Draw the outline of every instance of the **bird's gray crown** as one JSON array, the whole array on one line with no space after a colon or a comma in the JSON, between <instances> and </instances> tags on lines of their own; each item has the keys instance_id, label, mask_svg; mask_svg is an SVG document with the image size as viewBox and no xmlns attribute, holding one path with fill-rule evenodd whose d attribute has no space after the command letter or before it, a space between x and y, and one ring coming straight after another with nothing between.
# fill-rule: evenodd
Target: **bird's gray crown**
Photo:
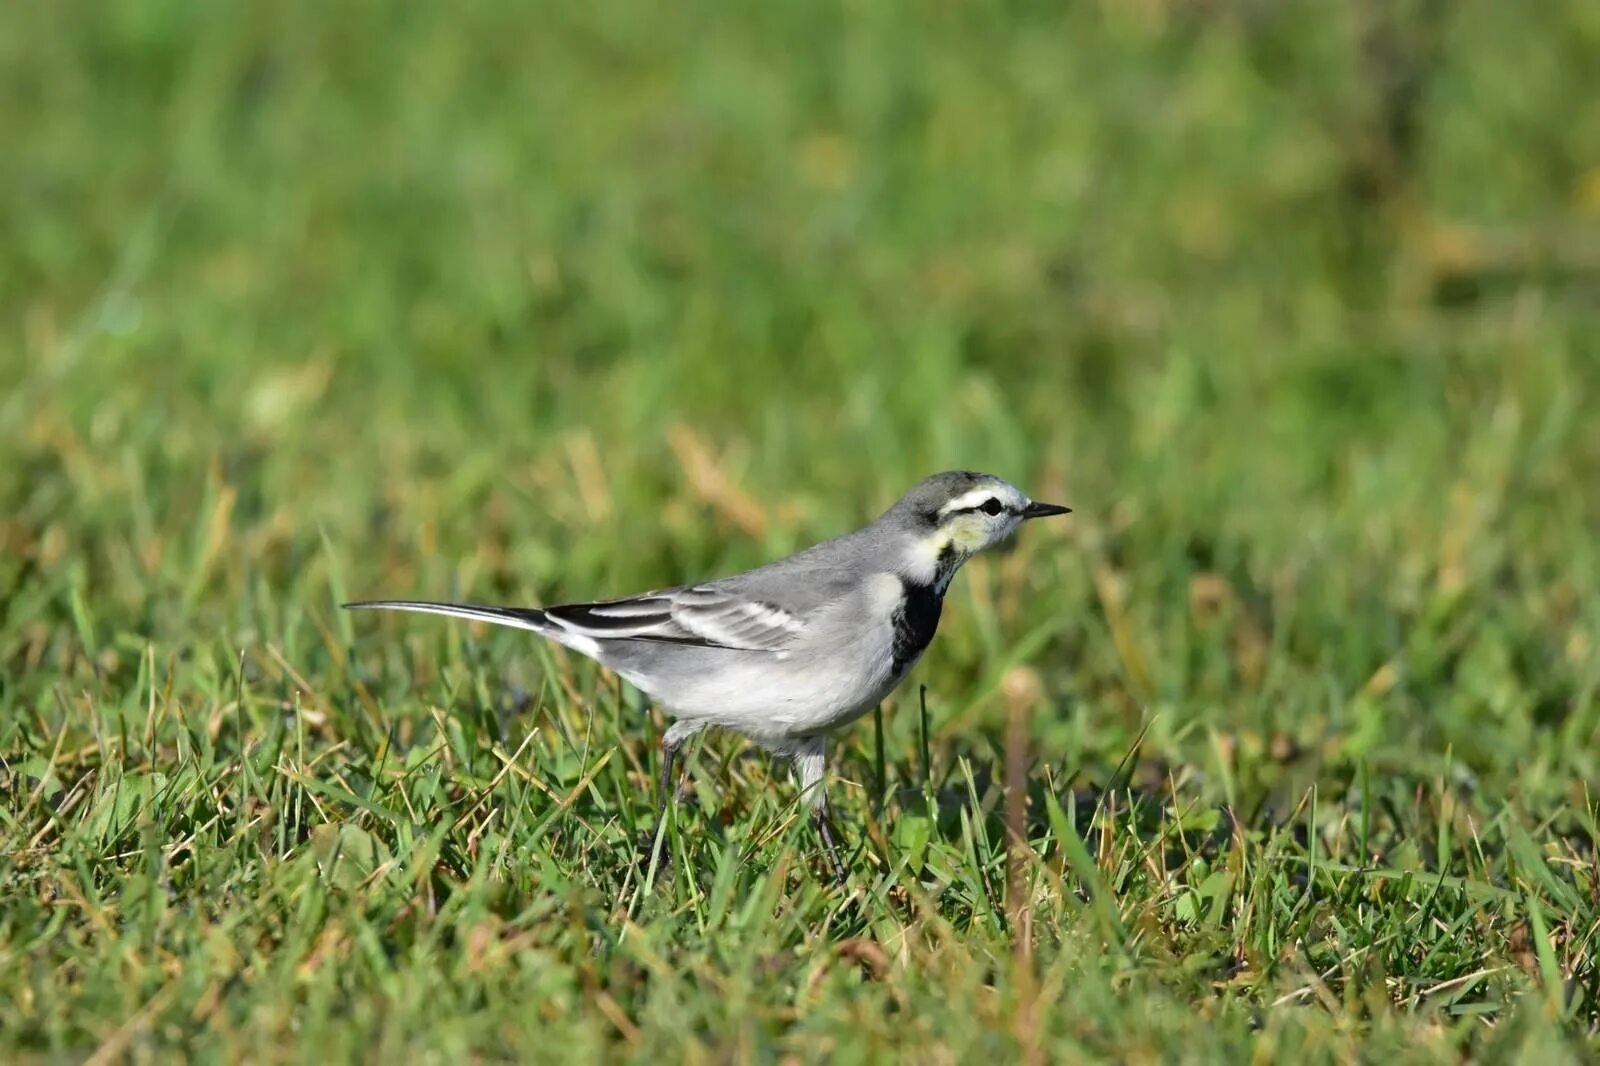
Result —
<instances>
[{"instance_id":1,"label":"bird's gray crown","mask_svg":"<svg viewBox=\"0 0 1600 1066\"><path fill-rule=\"evenodd\" d=\"M910 490L887 511L880 520L934 526L939 523L941 509L950 502L983 487L993 487L998 491L1016 491L1004 480L992 475L970 471L946 471L929 476Z\"/></svg>"}]
</instances>

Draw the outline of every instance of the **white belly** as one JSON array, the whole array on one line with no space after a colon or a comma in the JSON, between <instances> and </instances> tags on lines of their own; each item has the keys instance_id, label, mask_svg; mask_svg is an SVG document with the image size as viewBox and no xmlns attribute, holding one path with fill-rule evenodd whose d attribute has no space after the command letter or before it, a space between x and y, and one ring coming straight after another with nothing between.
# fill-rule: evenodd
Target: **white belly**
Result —
<instances>
[{"instance_id":1,"label":"white belly","mask_svg":"<svg viewBox=\"0 0 1600 1066\"><path fill-rule=\"evenodd\" d=\"M827 618L811 620L811 634L782 654L707 651L694 670L677 671L675 676L630 676L627 670L618 671L676 717L735 730L768 747L787 749L794 741L849 725L879 703L903 678L911 663L893 675L893 628L888 619L900 595L899 581L885 575L885 581L863 590L862 599L833 608L857 619L874 619L870 624L839 625Z\"/></svg>"}]
</instances>

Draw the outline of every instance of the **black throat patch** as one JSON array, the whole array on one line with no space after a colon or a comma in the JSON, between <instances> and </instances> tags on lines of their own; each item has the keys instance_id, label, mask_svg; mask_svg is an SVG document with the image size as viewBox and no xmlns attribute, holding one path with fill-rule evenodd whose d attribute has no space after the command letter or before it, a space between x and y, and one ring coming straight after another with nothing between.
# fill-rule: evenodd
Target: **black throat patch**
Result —
<instances>
[{"instance_id":1,"label":"black throat patch","mask_svg":"<svg viewBox=\"0 0 1600 1066\"><path fill-rule=\"evenodd\" d=\"M904 598L893 614L892 676L898 678L925 649L934 636L942 610L942 593L936 586L909 583L902 579Z\"/></svg>"}]
</instances>

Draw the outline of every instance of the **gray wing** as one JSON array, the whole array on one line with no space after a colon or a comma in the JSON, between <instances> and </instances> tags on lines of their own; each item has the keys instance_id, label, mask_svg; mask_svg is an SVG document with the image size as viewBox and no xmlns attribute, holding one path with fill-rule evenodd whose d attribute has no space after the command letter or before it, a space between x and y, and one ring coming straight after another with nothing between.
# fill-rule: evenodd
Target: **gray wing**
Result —
<instances>
[{"instance_id":1,"label":"gray wing","mask_svg":"<svg viewBox=\"0 0 1600 1066\"><path fill-rule=\"evenodd\" d=\"M858 589L864 577L881 569L872 565L872 546L856 534L830 541L766 566L718 580L605 601L571 604L540 609L413 601L374 601L346 604L348 608L405 610L446 615L534 630L594 656L607 642L630 641L755 652L779 653L799 639L822 610Z\"/></svg>"},{"instance_id":2,"label":"gray wing","mask_svg":"<svg viewBox=\"0 0 1600 1066\"><path fill-rule=\"evenodd\" d=\"M601 641L640 640L749 651L779 652L804 631L804 619L772 603L706 584L666 590L615 600L546 608L545 615L567 632Z\"/></svg>"},{"instance_id":3,"label":"gray wing","mask_svg":"<svg viewBox=\"0 0 1600 1066\"><path fill-rule=\"evenodd\" d=\"M766 652L782 651L803 635L818 612L853 592L876 567L866 566L868 553L857 534L830 541L760 568L713 581L608 601L551 608L545 612L567 630L600 640L633 639Z\"/></svg>"}]
</instances>

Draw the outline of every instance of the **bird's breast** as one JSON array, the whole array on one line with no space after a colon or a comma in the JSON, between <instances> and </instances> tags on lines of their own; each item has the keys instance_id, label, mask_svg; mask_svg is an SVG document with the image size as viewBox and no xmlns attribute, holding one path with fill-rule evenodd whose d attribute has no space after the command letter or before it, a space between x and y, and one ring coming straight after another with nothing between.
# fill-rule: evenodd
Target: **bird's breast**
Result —
<instances>
[{"instance_id":1,"label":"bird's breast","mask_svg":"<svg viewBox=\"0 0 1600 1066\"><path fill-rule=\"evenodd\" d=\"M891 616L892 633L892 648L891 677L898 680L921 655L935 634L942 610L942 596L935 586L909 583L902 580L903 596Z\"/></svg>"}]
</instances>

